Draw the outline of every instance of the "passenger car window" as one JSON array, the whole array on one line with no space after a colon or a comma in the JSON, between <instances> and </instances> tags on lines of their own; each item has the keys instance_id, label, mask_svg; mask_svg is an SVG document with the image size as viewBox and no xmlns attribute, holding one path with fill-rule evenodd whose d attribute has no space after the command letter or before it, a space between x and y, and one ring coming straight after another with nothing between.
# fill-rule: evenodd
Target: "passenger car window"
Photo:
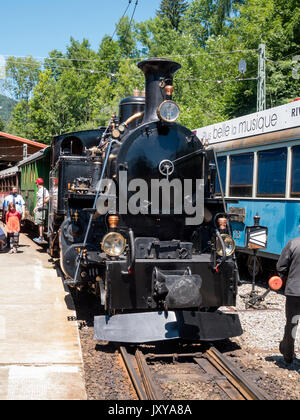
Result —
<instances>
[{"instance_id":1,"label":"passenger car window","mask_svg":"<svg viewBox=\"0 0 300 420\"><path fill-rule=\"evenodd\" d=\"M252 195L253 183L253 167L254 157L253 153L245 153L238 155L232 155L230 159L231 163L230 168L230 196L237 197L248 197Z\"/></svg>"},{"instance_id":2,"label":"passenger car window","mask_svg":"<svg viewBox=\"0 0 300 420\"><path fill-rule=\"evenodd\" d=\"M292 171L291 190L291 196L294 197L300 197L300 146L296 146L292 148Z\"/></svg>"},{"instance_id":3,"label":"passenger car window","mask_svg":"<svg viewBox=\"0 0 300 420\"><path fill-rule=\"evenodd\" d=\"M257 196L285 197L286 181L287 148L279 148L277 149L267 150L258 152L258 175Z\"/></svg>"},{"instance_id":4,"label":"passenger car window","mask_svg":"<svg viewBox=\"0 0 300 420\"><path fill-rule=\"evenodd\" d=\"M225 194L226 178L226 165L227 157L225 156L221 156L223 157L218 157L217 159L220 175L221 181L222 183L223 191ZM216 174L216 183L215 192L218 194L220 194L220 186L218 177Z\"/></svg>"}]
</instances>

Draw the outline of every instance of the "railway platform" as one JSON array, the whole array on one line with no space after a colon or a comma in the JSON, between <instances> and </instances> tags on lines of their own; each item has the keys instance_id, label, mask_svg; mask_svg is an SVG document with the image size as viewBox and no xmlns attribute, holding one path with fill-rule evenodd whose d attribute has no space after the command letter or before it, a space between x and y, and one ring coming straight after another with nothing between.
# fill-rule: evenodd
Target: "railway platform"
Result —
<instances>
[{"instance_id":1,"label":"railway platform","mask_svg":"<svg viewBox=\"0 0 300 420\"><path fill-rule=\"evenodd\" d=\"M64 286L53 265L49 260L49 255L31 241L25 234L21 234L19 254L0 253L0 387L0 400L64 400L69 399L82 400L86 399L82 354L74 308L72 299L68 291Z\"/></svg>"}]
</instances>

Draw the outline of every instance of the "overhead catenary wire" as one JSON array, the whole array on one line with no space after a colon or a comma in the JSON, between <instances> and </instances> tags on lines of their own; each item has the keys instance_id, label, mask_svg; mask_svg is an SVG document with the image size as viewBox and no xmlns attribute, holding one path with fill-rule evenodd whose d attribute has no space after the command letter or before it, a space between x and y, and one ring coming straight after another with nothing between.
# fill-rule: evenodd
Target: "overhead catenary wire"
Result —
<instances>
[{"instance_id":1,"label":"overhead catenary wire","mask_svg":"<svg viewBox=\"0 0 300 420\"><path fill-rule=\"evenodd\" d=\"M256 80L259 78L255 77L251 77L253 78L245 78L227 79L210 79L192 78L177 78L177 80L186 81L205 82L213 82L221 84L221 83L226 82L234 82L243 81Z\"/></svg>"},{"instance_id":2,"label":"overhead catenary wire","mask_svg":"<svg viewBox=\"0 0 300 420\"><path fill-rule=\"evenodd\" d=\"M108 62L121 61L119 60L128 61L126 60L137 62L149 58L148 56L138 57L133 58L121 57L114 59L105 59L107 60L99 59L88 59L59 57L58 58L48 57L38 57L43 59L43 61L38 61L34 62L30 61L25 61L16 64L21 65L35 66L39 63L46 68L59 69L67 69L74 70L78 72L84 72L92 74L104 74L108 76L108 77L112 77L112 73L105 71L92 68L81 68L70 66L71 67L60 65L55 64L55 61L61 60L70 61L94 62L99 64L105 62L110 63ZM179 57L177 58L204 56L211 56L217 54L233 54L251 52L257 52L257 49L239 49L241 50L225 51L221 51L205 52L189 54L174 54L166 55L166 58L172 58ZM193 79L186 79L186 80L202 82L213 82L220 83L219 79L215 80ZM130 28L133 17L139 0L136 0L135 6L132 15L128 29L126 33L127 34ZM233 81L242 81L247 79L241 78L240 79L236 79ZM10 56L13 57L25 58L25 56ZM182 79L176 79L179 80L184 80ZM223 82L224 80L220 81Z\"/></svg>"},{"instance_id":3,"label":"overhead catenary wire","mask_svg":"<svg viewBox=\"0 0 300 420\"><path fill-rule=\"evenodd\" d=\"M115 62L120 60L120 57L113 59L114 58L104 59L97 58L93 59L76 58L60 57L47 57L27 55L27 56L10 55L6 55L0 54L0 56L6 57L11 58L9 57L18 58L32 58L41 63L46 60L56 60L71 61L94 62ZM197 53L181 54L167 54L164 56L171 58L180 57L184 58L185 57L210 56L211 55L220 55L246 53L250 52L257 53L258 49L242 49L244 50L221 51L205 51ZM122 60L131 61L144 60L150 57L148 56L141 56L133 58L127 57L122 57Z\"/></svg>"},{"instance_id":4,"label":"overhead catenary wire","mask_svg":"<svg viewBox=\"0 0 300 420\"><path fill-rule=\"evenodd\" d=\"M225 79L205 79L192 77L190 78L178 78L177 76L176 80L186 81L205 82L213 82L218 83L229 82L246 81L253 80L257 80L257 77L247 78ZM109 77L115 76L115 74L107 71L103 71L91 69L85 69L73 67L62 66L58 66L52 65L54 66L48 66L49 68L56 69L66 69L73 70L77 72L83 71L92 74L104 74ZM26 63L24 62L21 64L31 66L34 65L30 62ZM139 77L134 76L135 79L138 79Z\"/></svg>"},{"instance_id":5,"label":"overhead catenary wire","mask_svg":"<svg viewBox=\"0 0 300 420\"><path fill-rule=\"evenodd\" d=\"M127 35L128 37L129 30L130 30L134 15L138 4L138 0L136 0L134 8L129 24L126 32L124 37L126 41Z\"/></svg>"},{"instance_id":6,"label":"overhead catenary wire","mask_svg":"<svg viewBox=\"0 0 300 420\"><path fill-rule=\"evenodd\" d=\"M31 61L25 61L16 64L21 65L35 66L39 63L43 64L44 68L61 69L66 69L73 70L79 72L81 71L92 74L104 74L108 76L108 77L112 77L112 72L89 68L81 68L70 66L62 66L58 65L40 61L35 63ZM257 80L257 77L253 77L229 79L202 79L201 77L197 78L193 77L184 79L175 77L178 80L185 81L192 81L204 83L206 82L211 83L225 83L245 81ZM259 49L240 49L242 50L224 51L219 51L190 54L177 54L167 55L166 57L172 58L177 57L188 57L204 55L225 54L230 54L250 52L257 52ZM142 57L130 58L124 57L116 59L98 60L97 59L93 60L76 58L71 59L67 58L51 58L53 57L42 58L45 60L54 60L52 61L61 60L73 61L94 62L110 62L124 60L137 61L145 59L150 57ZM300 53L300 51L285 55L282 60L277 60L275 61L267 59L268 60L275 64L276 63L284 62L284 59L297 54ZM253 69L252 71L248 72L248 76L250 76L258 71ZM12 56L6 55L9 57L17 57L21 58L26 56Z\"/></svg>"},{"instance_id":7,"label":"overhead catenary wire","mask_svg":"<svg viewBox=\"0 0 300 420\"><path fill-rule=\"evenodd\" d=\"M82 71L87 72L91 74L104 74L108 76L108 77L115 76L115 74L113 74L107 71L98 70L94 69L87 69L79 68L75 67L61 66L46 64L45 68L60 69L67 69L77 71ZM219 83L225 81L240 81L253 80L257 80L257 78L255 77L251 78L247 78L225 79L210 79L208 80L200 78L190 77L192 78L175 78L178 80L194 81L203 82L215 82ZM35 66L35 64L31 62L23 62L19 64L22 65L31 66Z\"/></svg>"},{"instance_id":8,"label":"overhead catenary wire","mask_svg":"<svg viewBox=\"0 0 300 420\"><path fill-rule=\"evenodd\" d=\"M71 70L88 72L92 74L94 73L103 74L109 74L109 72L101 70L93 69L88 69L80 68L69 66L62 66L52 65L48 63L47 63L45 64L44 65L45 69L52 68L63 69L67 69ZM30 66L36 66L36 63L23 61L22 63L17 63L18 67L19 65Z\"/></svg>"},{"instance_id":9,"label":"overhead catenary wire","mask_svg":"<svg viewBox=\"0 0 300 420\"><path fill-rule=\"evenodd\" d=\"M132 0L128 0L128 4L125 10L125 11L120 19L119 23L121 20L122 22L122 20L127 12L128 8L129 8L131 3L132 3ZM117 30L119 25L116 25L114 32L111 38L112 41Z\"/></svg>"}]
</instances>

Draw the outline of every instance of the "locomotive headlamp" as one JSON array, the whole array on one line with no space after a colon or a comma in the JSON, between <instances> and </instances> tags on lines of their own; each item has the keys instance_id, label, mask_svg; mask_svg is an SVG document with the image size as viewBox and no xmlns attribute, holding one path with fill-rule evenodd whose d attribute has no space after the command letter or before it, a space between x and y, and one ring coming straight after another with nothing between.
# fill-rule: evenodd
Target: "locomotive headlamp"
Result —
<instances>
[{"instance_id":1,"label":"locomotive headlamp","mask_svg":"<svg viewBox=\"0 0 300 420\"><path fill-rule=\"evenodd\" d=\"M108 255L114 257L120 256L124 251L126 246L126 241L124 237L119 233L115 232L110 232L103 238L102 245L102 250Z\"/></svg>"},{"instance_id":2,"label":"locomotive headlamp","mask_svg":"<svg viewBox=\"0 0 300 420\"><path fill-rule=\"evenodd\" d=\"M173 101L169 100L165 100L165 101L161 103L157 110L157 114L159 118L163 121L171 123L171 122L175 122L178 118L180 114L180 110L178 105Z\"/></svg>"},{"instance_id":3,"label":"locomotive headlamp","mask_svg":"<svg viewBox=\"0 0 300 420\"><path fill-rule=\"evenodd\" d=\"M225 234L221 234L225 247L226 252L226 256L229 256L233 254L235 250L235 242L233 238L229 235ZM221 243L219 239L217 237L216 246L216 251L219 256L223 256L223 252Z\"/></svg>"}]
</instances>

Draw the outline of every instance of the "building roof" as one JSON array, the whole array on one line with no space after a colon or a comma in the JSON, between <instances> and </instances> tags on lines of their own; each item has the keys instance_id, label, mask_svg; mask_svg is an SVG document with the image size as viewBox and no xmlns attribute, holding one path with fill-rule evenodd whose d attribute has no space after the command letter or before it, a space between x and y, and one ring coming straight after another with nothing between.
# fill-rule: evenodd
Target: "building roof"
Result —
<instances>
[{"instance_id":1,"label":"building roof","mask_svg":"<svg viewBox=\"0 0 300 420\"><path fill-rule=\"evenodd\" d=\"M17 167L20 167L27 164L29 162L38 160L42 158L50 152L51 148L50 146L47 146L45 149L37 151L37 152L18 162Z\"/></svg>"},{"instance_id":2,"label":"building roof","mask_svg":"<svg viewBox=\"0 0 300 420\"><path fill-rule=\"evenodd\" d=\"M47 147L47 145L31 140L30 140L20 137L3 132L0 131L0 140L6 139L7 140L11 140L23 143L23 144L27 144L42 149Z\"/></svg>"},{"instance_id":3,"label":"building roof","mask_svg":"<svg viewBox=\"0 0 300 420\"><path fill-rule=\"evenodd\" d=\"M39 151L45 150L47 147L47 145L31 140L27 139L0 131L0 170L5 169L10 166L15 164L23 159L24 159L24 152L29 156ZM26 145L26 150L24 149Z\"/></svg>"},{"instance_id":4,"label":"building roof","mask_svg":"<svg viewBox=\"0 0 300 420\"><path fill-rule=\"evenodd\" d=\"M0 178L1 178L5 177L4 178L9 175L13 175L17 173L18 171L19 173L19 169L18 166L14 166L12 167L11 167L7 169L0 171Z\"/></svg>"}]
</instances>

